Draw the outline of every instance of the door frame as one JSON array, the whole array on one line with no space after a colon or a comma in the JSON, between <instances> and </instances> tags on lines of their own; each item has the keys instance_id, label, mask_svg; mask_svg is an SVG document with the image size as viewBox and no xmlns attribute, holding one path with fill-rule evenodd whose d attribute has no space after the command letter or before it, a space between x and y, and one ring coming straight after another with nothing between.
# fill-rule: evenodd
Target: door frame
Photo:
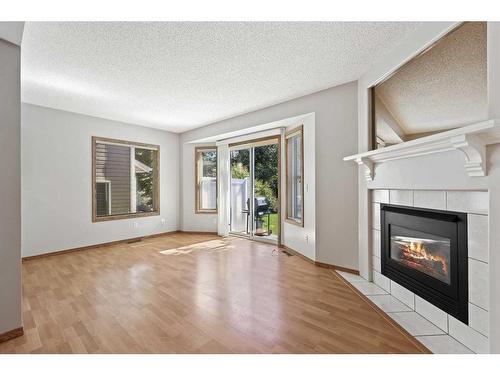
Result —
<instances>
[{"instance_id":1,"label":"door frame","mask_svg":"<svg viewBox=\"0 0 500 375\"><path fill-rule=\"evenodd\" d=\"M281 247L282 241L282 228L283 230L281 210L282 211L281 177L282 157L281 153L282 133L270 136L262 137L228 144L229 158L229 177L230 183L229 190L229 194L231 194L231 170L230 164L232 148L242 146L247 146L250 151L249 159L250 161L250 176L252 180L252 187L251 198L254 197L254 152L254 147L259 147L259 143L263 143L267 141L274 140L277 145L278 163L278 210L278 223L279 229L278 234L277 245ZM254 217L254 200L250 198L250 204L252 228L250 235L246 236L236 234L230 231L229 232L230 235L241 237L262 242L271 243L271 240L253 235ZM266 144L262 144L263 147Z\"/></svg>"}]
</instances>

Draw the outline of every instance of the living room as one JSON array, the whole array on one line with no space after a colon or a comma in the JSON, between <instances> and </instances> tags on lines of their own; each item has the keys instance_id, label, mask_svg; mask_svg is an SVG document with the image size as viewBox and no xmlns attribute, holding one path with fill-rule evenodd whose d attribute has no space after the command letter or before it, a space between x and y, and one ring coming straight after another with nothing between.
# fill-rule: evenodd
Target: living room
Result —
<instances>
[{"instance_id":1,"label":"living room","mask_svg":"<svg viewBox=\"0 0 500 375\"><path fill-rule=\"evenodd\" d=\"M0 21L0 112L2 116L0 162L2 167L0 277L0 334L1 354L397 354L495 354L500 352L500 255L495 251L500 245L500 48L500 24L484 15L472 21L415 21L402 17L389 20L332 21L262 20L163 20L131 17L79 20L63 15L55 22L49 17Z\"/></svg>"}]
</instances>

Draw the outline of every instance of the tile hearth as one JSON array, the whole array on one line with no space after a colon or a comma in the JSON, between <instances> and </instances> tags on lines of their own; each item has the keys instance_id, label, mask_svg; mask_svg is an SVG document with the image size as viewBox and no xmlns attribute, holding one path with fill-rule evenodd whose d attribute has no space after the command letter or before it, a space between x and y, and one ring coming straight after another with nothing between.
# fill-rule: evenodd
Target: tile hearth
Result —
<instances>
[{"instance_id":1,"label":"tile hearth","mask_svg":"<svg viewBox=\"0 0 500 375\"><path fill-rule=\"evenodd\" d=\"M431 351L436 354L473 354L471 350L457 341L452 337L401 301L386 291L375 284L367 281L360 276L341 271L337 271L343 278L369 299L410 334L416 338Z\"/></svg>"}]
</instances>

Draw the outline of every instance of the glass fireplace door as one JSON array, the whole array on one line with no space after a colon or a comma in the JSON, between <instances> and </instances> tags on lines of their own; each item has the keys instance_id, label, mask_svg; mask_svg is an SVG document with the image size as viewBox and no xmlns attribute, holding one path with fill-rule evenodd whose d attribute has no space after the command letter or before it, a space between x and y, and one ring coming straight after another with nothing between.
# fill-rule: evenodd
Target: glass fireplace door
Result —
<instances>
[{"instance_id":1,"label":"glass fireplace door","mask_svg":"<svg viewBox=\"0 0 500 375\"><path fill-rule=\"evenodd\" d=\"M449 285L450 283L450 239L435 235L394 225L391 226L390 250L391 259L409 268L422 272L439 280Z\"/></svg>"}]
</instances>

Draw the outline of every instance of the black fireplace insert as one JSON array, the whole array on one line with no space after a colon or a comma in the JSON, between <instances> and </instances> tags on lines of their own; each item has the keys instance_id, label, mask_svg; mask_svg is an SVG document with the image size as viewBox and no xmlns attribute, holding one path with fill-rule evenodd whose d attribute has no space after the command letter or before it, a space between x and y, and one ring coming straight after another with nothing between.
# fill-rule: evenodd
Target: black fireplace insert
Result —
<instances>
[{"instance_id":1,"label":"black fireplace insert","mask_svg":"<svg viewBox=\"0 0 500 375\"><path fill-rule=\"evenodd\" d=\"M382 274L393 280L468 325L468 306L467 217L465 213L417 208L385 204L381 204L381 238Z\"/></svg>"}]
</instances>

